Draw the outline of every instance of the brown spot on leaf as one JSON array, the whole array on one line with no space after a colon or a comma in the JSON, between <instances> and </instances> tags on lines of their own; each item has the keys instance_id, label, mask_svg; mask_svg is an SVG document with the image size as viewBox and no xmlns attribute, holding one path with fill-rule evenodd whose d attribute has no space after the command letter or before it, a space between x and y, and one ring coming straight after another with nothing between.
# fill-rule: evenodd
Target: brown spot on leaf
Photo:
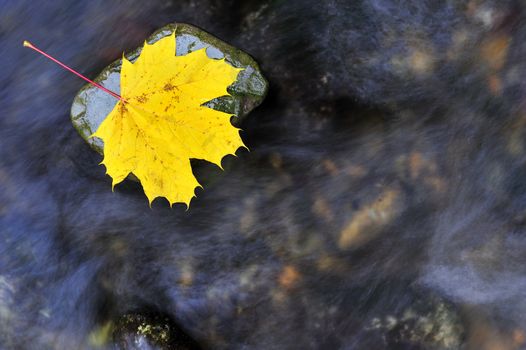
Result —
<instances>
[{"instance_id":1,"label":"brown spot on leaf","mask_svg":"<svg viewBox=\"0 0 526 350\"><path fill-rule=\"evenodd\" d=\"M148 100L148 96L147 98L146 94L142 94L141 96L137 97L137 101L141 103L146 103Z\"/></svg>"},{"instance_id":2,"label":"brown spot on leaf","mask_svg":"<svg viewBox=\"0 0 526 350\"><path fill-rule=\"evenodd\" d=\"M127 103L123 103L121 104L120 105L120 112L121 114L129 112L128 111L126 104Z\"/></svg>"},{"instance_id":3,"label":"brown spot on leaf","mask_svg":"<svg viewBox=\"0 0 526 350\"><path fill-rule=\"evenodd\" d=\"M172 91L177 88L176 86L169 82L170 83L166 83L163 88L165 92L166 91Z\"/></svg>"}]
</instances>

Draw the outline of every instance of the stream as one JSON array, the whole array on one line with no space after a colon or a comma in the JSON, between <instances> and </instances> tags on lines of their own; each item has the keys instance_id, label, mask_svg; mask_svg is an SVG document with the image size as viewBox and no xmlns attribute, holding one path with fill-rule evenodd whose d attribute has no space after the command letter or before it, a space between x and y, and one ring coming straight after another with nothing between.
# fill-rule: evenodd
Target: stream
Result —
<instances>
[{"instance_id":1,"label":"stream","mask_svg":"<svg viewBox=\"0 0 526 350\"><path fill-rule=\"evenodd\" d=\"M438 349L526 349L526 78L526 7L518 1L344 0L264 0L52 1L0 0L0 313L0 349ZM92 79L109 64L140 45L155 30L171 22L191 23L253 56L271 84L266 100L241 122L241 136L249 149L223 159L224 171L205 161L192 160L194 172L204 189L197 189L189 210L180 203L171 208L164 199L155 200L151 209L139 183L127 180L112 189L99 155L91 149L72 127L69 114L73 98L84 82L21 44L26 39ZM169 341L135 333L137 326L168 333Z\"/></svg>"}]
</instances>

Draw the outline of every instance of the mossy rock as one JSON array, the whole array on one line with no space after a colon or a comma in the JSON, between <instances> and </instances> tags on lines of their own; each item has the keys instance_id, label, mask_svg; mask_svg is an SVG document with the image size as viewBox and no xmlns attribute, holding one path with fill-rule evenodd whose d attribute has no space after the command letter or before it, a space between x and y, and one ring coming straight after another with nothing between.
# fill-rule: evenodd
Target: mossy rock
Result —
<instances>
[{"instance_id":1,"label":"mossy rock","mask_svg":"<svg viewBox=\"0 0 526 350\"><path fill-rule=\"evenodd\" d=\"M145 350L149 349L170 350L199 350L200 346L174 323L169 317L160 314L144 313L135 312L126 314L120 317L113 328L113 336L114 348L117 350Z\"/></svg>"},{"instance_id":2,"label":"mossy rock","mask_svg":"<svg viewBox=\"0 0 526 350\"><path fill-rule=\"evenodd\" d=\"M146 41L151 44L175 32L176 38L176 56L182 56L207 46L207 55L211 58L219 59L224 57L226 61L236 67L244 69L238 76L236 81L227 89L231 96L225 96L209 101L206 105L216 110L238 116L232 119L232 123L237 126L247 114L261 103L267 92L268 84L261 72L258 65L249 55L238 49L191 25L179 23L174 23L161 28L151 35ZM117 101L114 97L87 83L76 95L71 110L71 117L73 125L82 137L98 153L103 154L103 141L97 138L89 138L98 128L104 119L116 105ZM94 80L101 85L116 93L120 93L120 74L122 59L119 59L105 68ZM124 55L132 63L138 58L142 50L142 46Z\"/></svg>"}]
</instances>

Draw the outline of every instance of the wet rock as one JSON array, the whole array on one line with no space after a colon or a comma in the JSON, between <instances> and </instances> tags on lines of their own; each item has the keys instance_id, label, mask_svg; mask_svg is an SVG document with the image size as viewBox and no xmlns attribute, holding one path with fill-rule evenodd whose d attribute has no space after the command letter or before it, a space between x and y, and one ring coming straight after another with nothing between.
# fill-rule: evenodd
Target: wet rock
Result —
<instances>
[{"instance_id":1,"label":"wet rock","mask_svg":"<svg viewBox=\"0 0 526 350\"><path fill-rule=\"evenodd\" d=\"M171 319L165 316L158 314L128 313L119 318L114 327L113 334L115 348L121 350L148 350L155 349L166 350L170 349L179 350L195 350L200 349L197 343L176 326Z\"/></svg>"},{"instance_id":2,"label":"wet rock","mask_svg":"<svg viewBox=\"0 0 526 350\"><path fill-rule=\"evenodd\" d=\"M386 189L373 201L354 213L351 220L341 229L338 245L341 249L355 248L364 244L378 236L382 229L398 217L404 208L403 197L401 193L398 189Z\"/></svg>"},{"instance_id":3,"label":"wet rock","mask_svg":"<svg viewBox=\"0 0 526 350\"><path fill-rule=\"evenodd\" d=\"M384 335L383 337L388 349L459 349L463 348L465 335L465 331L459 314L452 304L435 296L425 295L416 299L413 303L390 314L375 318L371 322L371 329L380 330Z\"/></svg>"},{"instance_id":4,"label":"wet rock","mask_svg":"<svg viewBox=\"0 0 526 350\"><path fill-rule=\"evenodd\" d=\"M228 92L232 95L218 98L206 103L211 108L238 116L231 121L236 125L252 110L260 104L266 95L268 84L261 72L257 63L247 54L242 51L231 46L209 34L191 25L179 23L174 23L166 26L153 33L146 41L151 44L176 32L176 55L181 56L208 46L207 53L210 58L219 59L225 57L226 61L236 67L245 68L239 75L235 83L229 87ZM111 111L117 102L116 98L87 83L76 95L71 110L71 117L73 125L82 137L93 149L102 154L103 144L101 140L97 138L90 139L89 136L95 132L100 124ZM123 60L119 59L104 69L94 80L101 85L115 92L120 93L120 69ZM139 57L142 46L129 53L125 54L126 58L133 62Z\"/></svg>"}]
</instances>

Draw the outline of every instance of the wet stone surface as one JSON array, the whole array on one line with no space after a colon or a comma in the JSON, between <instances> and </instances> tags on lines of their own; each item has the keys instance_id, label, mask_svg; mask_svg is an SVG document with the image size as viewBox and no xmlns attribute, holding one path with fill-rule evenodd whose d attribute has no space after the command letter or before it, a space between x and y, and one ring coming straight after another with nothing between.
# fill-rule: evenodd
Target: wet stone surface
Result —
<instances>
[{"instance_id":1,"label":"wet stone surface","mask_svg":"<svg viewBox=\"0 0 526 350\"><path fill-rule=\"evenodd\" d=\"M431 294L416 295L412 301L403 307L398 306L396 310L390 310L380 317L376 317L371 320L369 330L373 332L380 332L384 341L383 346L389 349L427 349L431 350L435 349L454 350L463 348L465 334L465 330L460 316L454 305Z\"/></svg>"},{"instance_id":2,"label":"wet stone surface","mask_svg":"<svg viewBox=\"0 0 526 350\"><path fill-rule=\"evenodd\" d=\"M182 56L207 46L207 54L210 58L219 59L224 57L226 61L236 67L244 69L239 75L235 83L227 89L231 96L220 97L206 103L208 107L238 116L232 119L232 123L237 126L246 115L263 101L268 89L268 83L262 74L257 63L246 53L229 45L206 32L191 25L180 23L174 23L161 28L154 33L146 40L147 44L152 44L164 37L176 32L176 56ZM74 126L81 136L93 149L102 155L103 145L102 140L95 138L89 138L97 129L100 124L111 111L117 102L115 98L103 91L87 83L79 92L74 99L71 109L71 119ZM94 80L101 85L116 93L120 93L120 71L122 62L120 58L104 69ZM124 55L127 59L133 62L139 57L142 46Z\"/></svg>"},{"instance_id":3,"label":"wet stone surface","mask_svg":"<svg viewBox=\"0 0 526 350\"><path fill-rule=\"evenodd\" d=\"M129 313L120 317L116 323L113 330L113 339L116 349L121 350L146 350L161 349L184 350L200 350L199 346L179 328L175 325L171 319L165 316L159 314L137 313Z\"/></svg>"}]
</instances>

